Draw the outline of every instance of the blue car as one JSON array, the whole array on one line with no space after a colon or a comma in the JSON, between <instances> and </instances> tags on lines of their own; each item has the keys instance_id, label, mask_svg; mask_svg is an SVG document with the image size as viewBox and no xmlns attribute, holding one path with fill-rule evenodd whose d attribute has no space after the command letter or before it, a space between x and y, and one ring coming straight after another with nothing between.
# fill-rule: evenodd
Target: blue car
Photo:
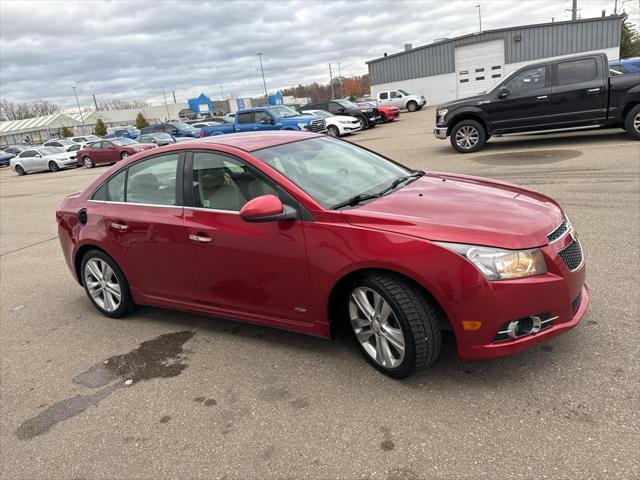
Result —
<instances>
[{"instance_id":1,"label":"blue car","mask_svg":"<svg viewBox=\"0 0 640 480\"><path fill-rule=\"evenodd\" d=\"M640 57L635 57L633 58L629 58L612 61L609 62L609 68L624 74L629 73L640 73Z\"/></svg>"},{"instance_id":2,"label":"blue car","mask_svg":"<svg viewBox=\"0 0 640 480\"><path fill-rule=\"evenodd\" d=\"M102 138L108 139L111 138L123 138L121 137L132 139L136 139L140 134L140 130L130 127L115 127L107 129L107 135Z\"/></svg>"},{"instance_id":3,"label":"blue car","mask_svg":"<svg viewBox=\"0 0 640 480\"><path fill-rule=\"evenodd\" d=\"M175 137L190 137L199 138L201 136L201 130L183 122L176 121L174 122L169 122L146 127L141 130L141 134L146 134L163 132L174 136Z\"/></svg>"},{"instance_id":4,"label":"blue car","mask_svg":"<svg viewBox=\"0 0 640 480\"><path fill-rule=\"evenodd\" d=\"M16 155L4 151L0 151L0 167L5 166L9 166L10 164L10 160Z\"/></svg>"}]
</instances>

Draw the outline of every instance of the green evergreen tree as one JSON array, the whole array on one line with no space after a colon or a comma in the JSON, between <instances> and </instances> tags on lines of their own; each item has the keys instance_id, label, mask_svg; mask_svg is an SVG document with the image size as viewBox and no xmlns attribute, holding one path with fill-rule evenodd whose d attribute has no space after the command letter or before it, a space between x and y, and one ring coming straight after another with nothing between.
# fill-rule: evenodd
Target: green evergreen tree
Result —
<instances>
[{"instance_id":1,"label":"green evergreen tree","mask_svg":"<svg viewBox=\"0 0 640 480\"><path fill-rule=\"evenodd\" d=\"M106 126L102 120L98 119L95 126L94 134L98 136L103 136L107 134L107 130Z\"/></svg>"},{"instance_id":2,"label":"green evergreen tree","mask_svg":"<svg viewBox=\"0 0 640 480\"><path fill-rule=\"evenodd\" d=\"M63 127L60 131L61 138L62 137L71 137L74 135L72 130L66 127Z\"/></svg>"},{"instance_id":3,"label":"green evergreen tree","mask_svg":"<svg viewBox=\"0 0 640 480\"><path fill-rule=\"evenodd\" d=\"M621 33L620 58L636 57L640 56L640 36L633 26L627 22L626 18L622 24Z\"/></svg>"},{"instance_id":4,"label":"green evergreen tree","mask_svg":"<svg viewBox=\"0 0 640 480\"><path fill-rule=\"evenodd\" d=\"M149 124L145 117L143 116L142 112L139 112L136 117L135 125L137 129L141 129L147 127Z\"/></svg>"}]
</instances>

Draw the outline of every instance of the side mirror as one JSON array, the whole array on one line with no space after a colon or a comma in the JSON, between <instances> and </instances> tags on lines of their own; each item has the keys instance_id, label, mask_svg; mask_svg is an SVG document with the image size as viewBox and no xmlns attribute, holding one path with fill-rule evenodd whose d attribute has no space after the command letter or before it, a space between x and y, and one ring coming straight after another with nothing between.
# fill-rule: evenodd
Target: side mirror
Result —
<instances>
[{"instance_id":1,"label":"side mirror","mask_svg":"<svg viewBox=\"0 0 640 480\"><path fill-rule=\"evenodd\" d=\"M33 156L36 158L41 158L43 157L39 154L37 153Z\"/></svg>"},{"instance_id":2,"label":"side mirror","mask_svg":"<svg viewBox=\"0 0 640 480\"><path fill-rule=\"evenodd\" d=\"M240 211L240 215L243 220L249 222L264 222L285 220L297 218L297 212L291 207L284 206L280 199L274 195L270 194L256 197L245 204Z\"/></svg>"},{"instance_id":3,"label":"side mirror","mask_svg":"<svg viewBox=\"0 0 640 480\"><path fill-rule=\"evenodd\" d=\"M510 91L505 87L501 87L498 91L497 96L502 99L505 98L506 98L510 95Z\"/></svg>"}]
</instances>

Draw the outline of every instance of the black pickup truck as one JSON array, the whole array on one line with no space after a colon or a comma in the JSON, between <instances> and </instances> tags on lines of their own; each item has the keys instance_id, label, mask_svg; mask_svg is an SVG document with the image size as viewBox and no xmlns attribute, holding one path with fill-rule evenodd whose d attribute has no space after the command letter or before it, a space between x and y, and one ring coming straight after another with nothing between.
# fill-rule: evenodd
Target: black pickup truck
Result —
<instances>
[{"instance_id":1,"label":"black pickup truck","mask_svg":"<svg viewBox=\"0 0 640 480\"><path fill-rule=\"evenodd\" d=\"M480 95L446 103L437 107L434 135L442 140L450 137L452 147L460 153L477 152L491 136L531 133L546 133L603 127L613 127L624 128L634 139L640 139L640 74L610 76L607 55L599 53L530 64L514 72L489 91Z\"/></svg>"}]
</instances>

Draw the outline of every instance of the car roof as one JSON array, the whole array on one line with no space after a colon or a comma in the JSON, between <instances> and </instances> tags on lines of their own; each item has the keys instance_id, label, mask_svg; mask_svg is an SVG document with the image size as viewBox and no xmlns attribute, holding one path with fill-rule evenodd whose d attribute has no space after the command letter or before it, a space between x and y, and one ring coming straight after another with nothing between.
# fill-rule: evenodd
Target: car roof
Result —
<instances>
[{"instance_id":1,"label":"car roof","mask_svg":"<svg viewBox=\"0 0 640 480\"><path fill-rule=\"evenodd\" d=\"M197 139L188 143L193 144L205 143L229 146L244 150L249 152L288 143L315 137L323 136L320 134L290 130L280 131L249 132L219 135Z\"/></svg>"}]
</instances>

